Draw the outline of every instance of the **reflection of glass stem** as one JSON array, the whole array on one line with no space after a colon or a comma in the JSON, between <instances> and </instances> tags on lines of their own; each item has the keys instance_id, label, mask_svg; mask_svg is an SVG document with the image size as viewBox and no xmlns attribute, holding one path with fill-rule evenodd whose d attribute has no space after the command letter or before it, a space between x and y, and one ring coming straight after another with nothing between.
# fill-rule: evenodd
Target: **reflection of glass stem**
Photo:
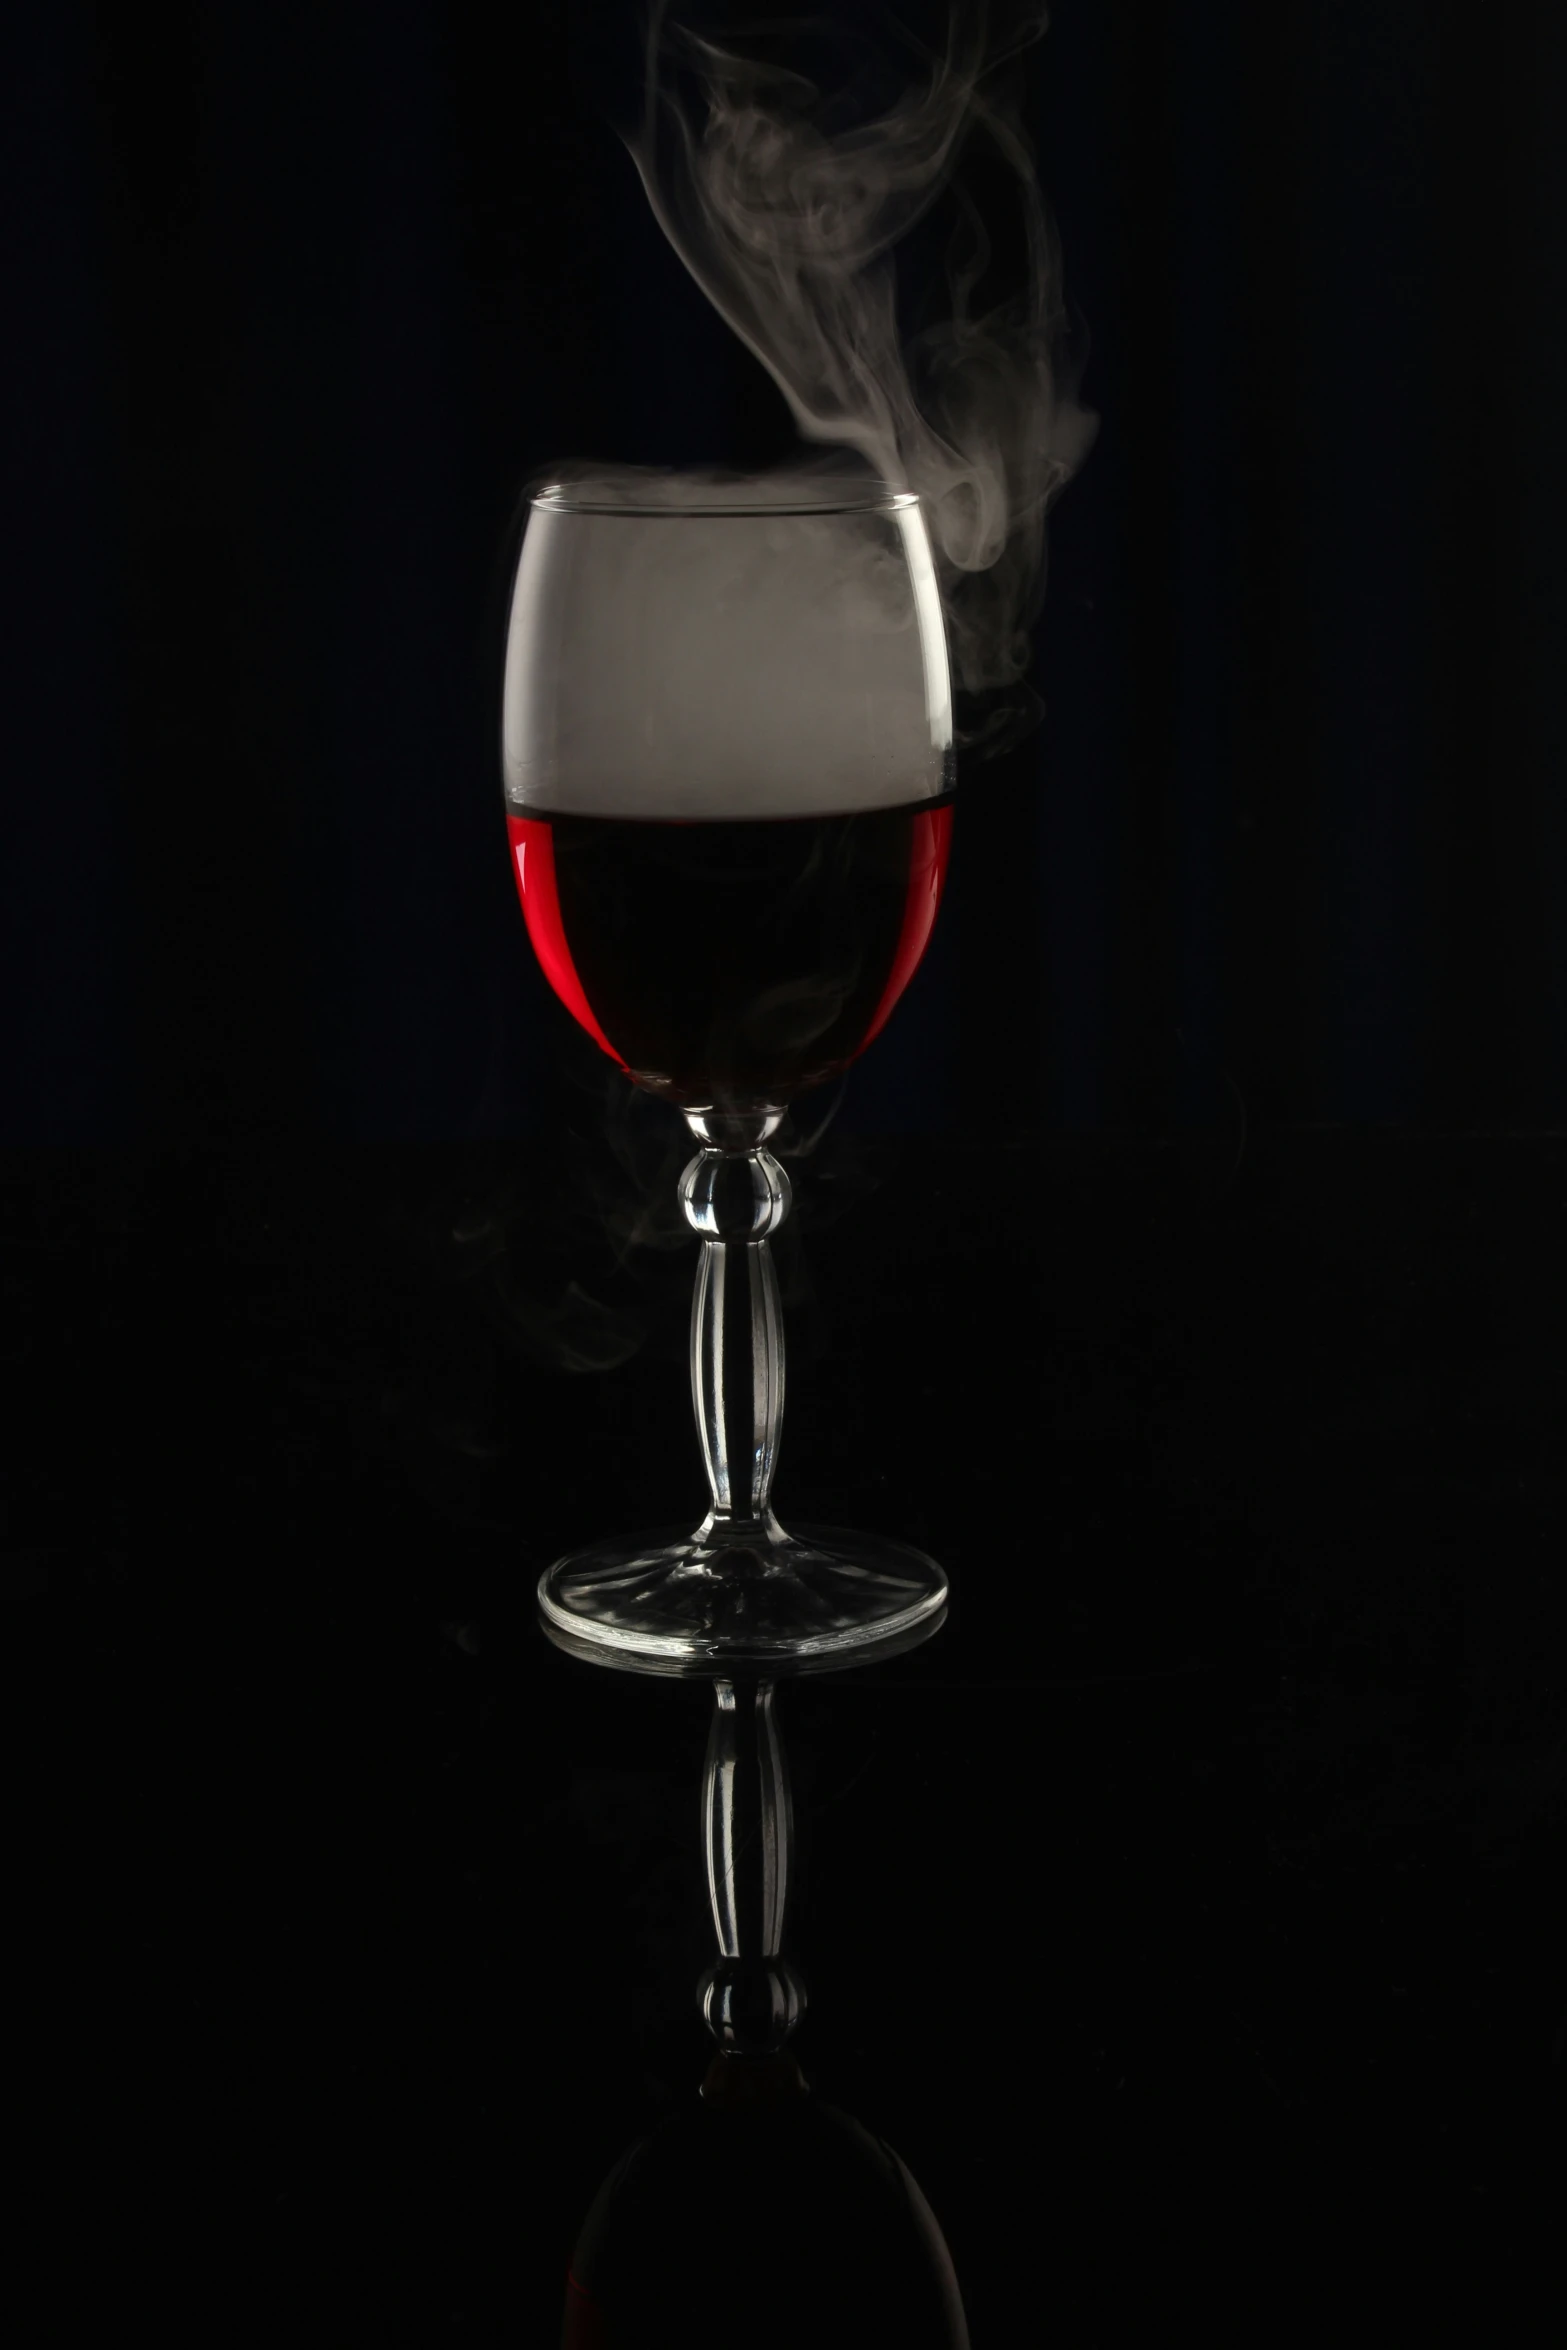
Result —
<instances>
[{"instance_id":1,"label":"reflection of glass stem","mask_svg":"<svg viewBox=\"0 0 1567 2350\"><path fill-rule=\"evenodd\" d=\"M718 2048L731 2056L780 2054L806 2008L805 1985L783 1951L792 1843L792 1806L771 1681L718 1680L704 1771L702 1813L709 1888L719 1956L699 1985L703 2013Z\"/></svg>"}]
</instances>

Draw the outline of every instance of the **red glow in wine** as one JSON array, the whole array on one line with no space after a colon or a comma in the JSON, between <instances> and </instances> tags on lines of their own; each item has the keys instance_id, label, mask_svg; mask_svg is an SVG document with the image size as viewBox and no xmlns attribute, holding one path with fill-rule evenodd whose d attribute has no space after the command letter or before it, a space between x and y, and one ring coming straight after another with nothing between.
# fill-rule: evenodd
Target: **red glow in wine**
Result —
<instances>
[{"instance_id":1,"label":"red glow in wine","mask_svg":"<svg viewBox=\"0 0 1567 2350\"><path fill-rule=\"evenodd\" d=\"M918 967L935 924L948 862L953 804L927 800L899 808L784 819L674 821L507 811L514 875L536 957L556 994L587 1033L641 1085L678 1103L780 1103L840 1072L876 1037Z\"/></svg>"}]
</instances>

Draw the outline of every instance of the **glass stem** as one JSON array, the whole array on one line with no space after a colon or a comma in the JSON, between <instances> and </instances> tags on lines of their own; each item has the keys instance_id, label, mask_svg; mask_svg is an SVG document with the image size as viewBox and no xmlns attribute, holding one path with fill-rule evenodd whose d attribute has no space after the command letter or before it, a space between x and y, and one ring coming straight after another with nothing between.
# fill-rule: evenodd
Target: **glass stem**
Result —
<instances>
[{"instance_id":1,"label":"glass stem","mask_svg":"<svg viewBox=\"0 0 1567 2350\"><path fill-rule=\"evenodd\" d=\"M781 2051L806 2008L805 1986L782 1950L790 1885L793 1821L789 1781L771 1681L717 1680L703 1779L702 1804L703 1838L718 1957L698 1986L704 2016L717 2047L729 2054L775 2054Z\"/></svg>"},{"instance_id":2,"label":"glass stem","mask_svg":"<svg viewBox=\"0 0 1567 2350\"><path fill-rule=\"evenodd\" d=\"M787 1215L791 1195L788 1174L770 1152L761 1147L709 1146L688 1164L679 1191L687 1221L703 1240L693 1296L690 1354L693 1405L712 1501L700 1538L779 1541L783 1536L770 1507L784 1402L784 1344L781 1302L768 1239Z\"/></svg>"}]
</instances>

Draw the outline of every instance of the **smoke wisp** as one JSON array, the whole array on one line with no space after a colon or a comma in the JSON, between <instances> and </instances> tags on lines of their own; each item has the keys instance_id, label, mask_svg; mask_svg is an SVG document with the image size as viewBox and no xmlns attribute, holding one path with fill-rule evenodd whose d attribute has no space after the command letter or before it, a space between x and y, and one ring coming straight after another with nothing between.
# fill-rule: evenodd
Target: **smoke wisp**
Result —
<instances>
[{"instance_id":1,"label":"smoke wisp","mask_svg":"<svg viewBox=\"0 0 1567 2350\"><path fill-rule=\"evenodd\" d=\"M1040 193L1019 104L1019 59L1047 28L1044 8L957 0L935 45L889 15L875 44L818 18L697 30L690 0L654 0L645 38L645 112L628 142L654 212L675 251L722 316L778 384L804 441L852 452L882 481L919 494L936 562L957 699L959 744L1000 749L1033 722L1042 707L1025 682L1044 579L1046 509L1088 453L1097 421L1075 398L1082 360L1065 311L1058 244ZM895 251L946 191L957 214L944 265L945 314L903 332ZM1025 259L1021 284L985 308L979 296L992 262L992 236L963 172L981 141L1016 205ZM837 76L802 70L801 56L828 31L859 56Z\"/></svg>"}]
</instances>

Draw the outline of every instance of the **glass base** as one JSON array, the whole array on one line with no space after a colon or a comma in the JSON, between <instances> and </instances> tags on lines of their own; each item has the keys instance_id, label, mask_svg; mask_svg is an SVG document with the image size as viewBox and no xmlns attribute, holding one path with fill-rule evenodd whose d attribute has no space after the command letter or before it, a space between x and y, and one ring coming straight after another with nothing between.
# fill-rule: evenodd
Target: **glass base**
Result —
<instances>
[{"instance_id":1,"label":"glass base","mask_svg":"<svg viewBox=\"0 0 1567 2350\"><path fill-rule=\"evenodd\" d=\"M805 1525L787 1534L774 1524L751 1540L711 1532L653 1534L599 1542L556 1561L539 1580L538 1603L545 1631L556 1644L590 1660L633 1670L721 1677L730 1670L777 1676L865 1663L897 1653L940 1629L949 1588L941 1567L912 1547L872 1534Z\"/></svg>"}]
</instances>

